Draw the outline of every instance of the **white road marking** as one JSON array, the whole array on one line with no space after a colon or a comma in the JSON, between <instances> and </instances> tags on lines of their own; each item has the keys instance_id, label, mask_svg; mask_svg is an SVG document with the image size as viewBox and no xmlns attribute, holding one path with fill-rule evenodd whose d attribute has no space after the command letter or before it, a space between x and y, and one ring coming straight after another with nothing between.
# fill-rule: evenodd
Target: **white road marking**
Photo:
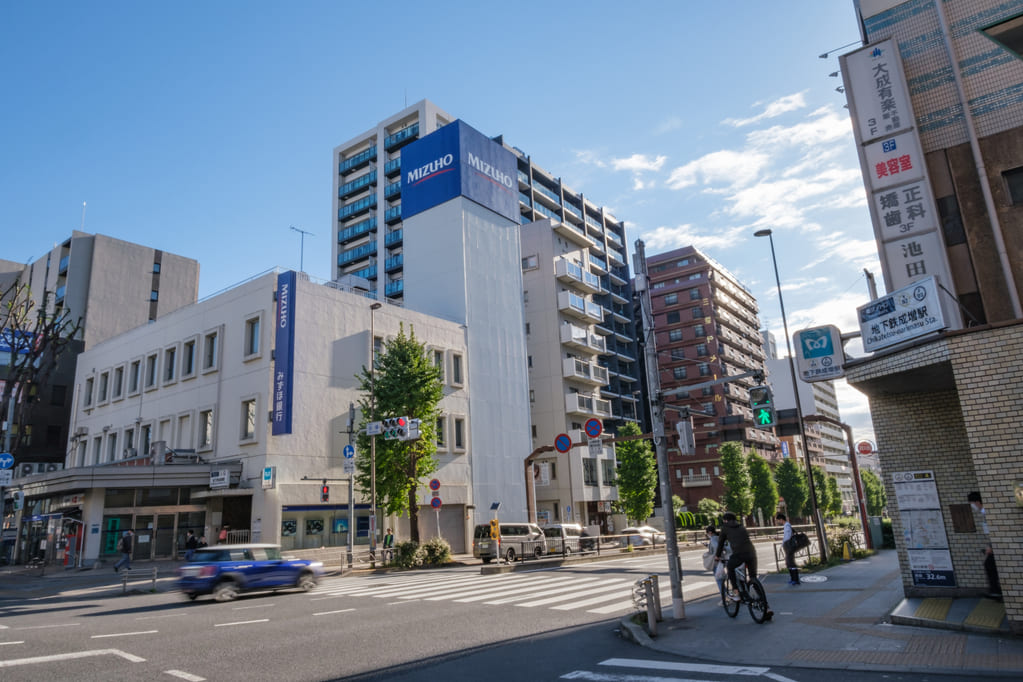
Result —
<instances>
[{"instance_id":1,"label":"white road marking","mask_svg":"<svg viewBox=\"0 0 1023 682\"><path fill-rule=\"evenodd\" d=\"M204 682L206 678L202 677L178 670L167 670L163 673L186 680L189 682Z\"/></svg>"},{"instance_id":2,"label":"white road marking","mask_svg":"<svg viewBox=\"0 0 1023 682\"><path fill-rule=\"evenodd\" d=\"M244 621L215 624L214 623L214 627L219 627L239 625L261 623L265 622L269 622L269 619L259 619L257 620Z\"/></svg>"},{"instance_id":3,"label":"white road marking","mask_svg":"<svg viewBox=\"0 0 1023 682\"><path fill-rule=\"evenodd\" d=\"M64 661L104 655L113 655L121 657L131 662L144 662L146 659L115 649L101 649L85 651L9 660L0 661L0 668L11 667L41 663L46 663Z\"/></svg>"},{"instance_id":4,"label":"white road marking","mask_svg":"<svg viewBox=\"0 0 1023 682\"><path fill-rule=\"evenodd\" d=\"M234 610L241 610L263 608L272 607L276 605L273 603L268 603L266 604L262 604L247 606L243 606L233 607Z\"/></svg>"},{"instance_id":5,"label":"white road marking","mask_svg":"<svg viewBox=\"0 0 1023 682\"><path fill-rule=\"evenodd\" d=\"M602 584L593 588L564 593L554 597L516 604L515 606L529 608L537 606L543 606L583 596L587 596L595 593L621 587L623 583L629 583L633 581L625 579L606 581Z\"/></svg>"},{"instance_id":6,"label":"white road marking","mask_svg":"<svg viewBox=\"0 0 1023 682\"><path fill-rule=\"evenodd\" d=\"M22 641L16 641L0 642L0 646L12 645L19 644L23 644L25 640L20 640Z\"/></svg>"},{"instance_id":7,"label":"white road marking","mask_svg":"<svg viewBox=\"0 0 1023 682\"><path fill-rule=\"evenodd\" d=\"M356 610L353 608L349 608L347 609L337 610L333 611L312 613L312 615L316 616L327 615L342 613L350 612Z\"/></svg>"},{"instance_id":8,"label":"white road marking","mask_svg":"<svg viewBox=\"0 0 1023 682\"><path fill-rule=\"evenodd\" d=\"M150 630L146 631L142 631L96 635L91 636L92 639L105 638L117 637L132 636L148 634L155 634L159 632L158 630Z\"/></svg>"},{"instance_id":9,"label":"white road marking","mask_svg":"<svg viewBox=\"0 0 1023 682\"><path fill-rule=\"evenodd\" d=\"M177 613L173 614L169 614L150 616L137 617L136 620L162 619L166 618L181 617L188 615L185 613Z\"/></svg>"},{"instance_id":10,"label":"white road marking","mask_svg":"<svg viewBox=\"0 0 1023 682\"><path fill-rule=\"evenodd\" d=\"M688 663L639 659L612 658L599 663L599 665L636 668L682 672L691 672L722 675L739 676L768 676L778 682L795 682L790 679L775 673L770 673L770 668L751 666L735 666Z\"/></svg>"},{"instance_id":11,"label":"white road marking","mask_svg":"<svg viewBox=\"0 0 1023 682\"><path fill-rule=\"evenodd\" d=\"M620 675L615 674L595 673L587 671L573 671L573 672L562 675L560 679L581 680L585 680L589 682L710 682L708 679L700 680L689 678L675 678L644 676L628 674Z\"/></svg>"},{"instance_id":12,"label":"white road marking","mask_svg":"<svg viewBox=\"0 0 1023 682\"><path fill-rule=\"evenodd\" d=\"M68 627L77 626L81 623L66 623L64 624L38 625L36 626L20 626L13 629L20 630L45 629L51 628Z\"/></svg>"},{"instance_id":13,"label":"white road marking","mask_svg":"<svg viewBox=\"0 0 1023 682\"><path fill-rule=\"evenodd\" d=\"M601 594L588 600L574 602L570 603L551 607L552 610L573 610L605 602L611 599L619 599L627 597L631 594L631 588L624 588L617 590Z\"/></svg>"}]
</instances>

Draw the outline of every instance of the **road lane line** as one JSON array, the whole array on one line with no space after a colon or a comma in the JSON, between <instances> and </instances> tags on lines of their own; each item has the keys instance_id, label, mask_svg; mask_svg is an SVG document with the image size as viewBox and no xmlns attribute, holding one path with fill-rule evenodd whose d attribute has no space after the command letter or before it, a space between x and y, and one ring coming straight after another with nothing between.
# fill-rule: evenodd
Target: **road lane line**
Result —
<instances>
[{"instance_id":1,"label":"road lane line","mask_svg":"<svg viewBox=\"0 0 1023 682\"><path fill-rule=\"evenodd\" d=\"M551 607L552 610L573 610L607 602L609 600L613 599L617 601L631 595L631 588L626 587L616 590L601 594L599 596L589 599Z\"/></svg>"},{"instance_id":2,"label":"road lane line","mask_svg":"<svg viewBox=\"0 0 1023 682\"><path fill-rule=\"evenodd\" d=\"M162 619L165 618L182 617L188 614L185 613L177 613L173 614L168 614L151 616L137 617L136 620Z\"/></svg>"},{"instance_id":3,"label":"road lane line","mask_svg":"<svg viewBox=\"0 0 1023 682\"><path fill-rule=\"evenodd\" d=\"M273 603L269 603L267 604L260 604L256 605L244 606L233 607L234 610L240 610L262 608L272 607L276 605Z\"/></svg>"},{"instance_id":4,"label":"road lane line","mask_svg":"<svg viewBox=\"0 0 1023 682\"><path fill-rule=\"evenodd\" d=\"M515 604L515 606L529 608L539 606L544 606L584 596L588 596L596 593L624 587L623 583L627 584L634 581L626 579L606 581L594 588L590 589L573 591L545 599L536 600L528 602Z\"/></svg>"},{"instance_id":5,"label":"road lane line","mask_svg":"<svg viewBox=\"0 0 1023 682\"><path fill-rule=\"evenodd\" d=\"M347 609L337 610L325 612L320 612L311 614L315 616L328 615L342 613L350 612L356 610L353 608L349 608Z\"/></svg>"},{"instance_id":6,"label":"road lane line","mask_svg":"<svg viewBox=\"0 0 1023 682\"><path fill-rule=\"evenodd\" d=\"M132 636L148 634L155 634L159 632L158 630L150 630L146 631L142 631L96 635L91 636L92 639L106 638L128 636Z\"/></svg>"},{"instance_id":7,"label":"road lane line","mask_svg":"<svg viewBox=\"0 0 1023 682\"><path fill-rule=\"evenodd\" d=\"M121 657L131 662L144 662L146 659L115 649L100 649L78 652L74 652L68 653L0 661L0 668L11 667L34 664L55 662L107 655L113 655Z\"/></svg>"},{"instance_id":8,"label":"road lane line","mask_svg":"<svg viewBox=\"0 0 1023 682\"><path fill-rule=\"evenodd\" d=\"M19 644L23 644L25 640L20 640L22 641L16 641L0 642L0 646L12 645Z\"/></svg>"},{"instance_id":9,"label":"road lane line","mask_svg":"<svg viewBox=\"0 0 1023 682\"><path fill-rule=\"evenodd\" d=\"M186 680L189 682L203 682L207 679L202 677L178 670L167 670L163 673Z\"/></svg>"},{"instance_id":10,"label":"road lane line","mask_svg":"<svg viewBox=\"0 0 1023 682\"><path fill-rule=\"evenodd\" d=\"M643 659L612 658L600 662L598 665L682 672L693 672L737 676L760 676L770 672L769 667L701 664Z\"/></svg>"},{"instance_id":11,"label":"road lane line","mask_svg":"<svg viewBox=\"0 0 1023 682\"><path fill-rule=\"evenodd\" d=\"M219 627L239 625L261 623L265 622L269 622L269 619L259 619L257 620L244 621L215 624L214 623L214 627Z\"/></svg>"},{"instance_id":12,"label":"road lane line","mask_svg":"<svg viewBox=\"0 0 1023 682\"><path fill-rule=\"evenodd\" d=\"M13 629L18 630L22 630L43 629L64 627L68 627L77 626L81 623L66 623L64 624L38 625L36 626L20 626Z\"/></svg>"}]
</instances>

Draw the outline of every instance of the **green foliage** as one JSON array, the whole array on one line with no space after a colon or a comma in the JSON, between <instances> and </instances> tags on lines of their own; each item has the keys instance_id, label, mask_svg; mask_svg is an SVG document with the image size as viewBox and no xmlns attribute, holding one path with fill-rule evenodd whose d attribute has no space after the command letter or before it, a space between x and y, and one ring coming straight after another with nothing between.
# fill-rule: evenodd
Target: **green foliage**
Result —
<instances>
[{"instance_id":1,"label":"green foliage","mask_svg":"<svg viewBox=\"0 0 1023 682\"><path fill-rule=\"evenodd\" d=\"M367 423L391 416L407 416L421 419L421 438L414 441L385 440L376 436L376 503L389 515L409 515L412 540L418 541L418 501L416 491L421 480L437 469L435 437L437 406L443 394L441 368L435 366L424 345L419 342L411 328L407 336L403 324L397 336L385 342L382 352L376 356L374 373L364 367L357 376L363 396L359 400L361 419L359 426L358 446L361 454L357 459L356 481L363 494L368 496L371 488L371 442L364 432Z\"/></svg>"},{"instance_id":2,"label":"green foliage","mask_svg":"<svg viewBox=\"0 0 1023 682\"><path fill-rule=\"evenodd\" d=\"M774 477L780 497L785 500L790 522L796 517L806 516L804 509L809 498L808 484L803 470L791 459L785 459L775 468Z\"/></svg>"},{"instance_id":3,"label":"green foliage","mask_svg":"<svg viewBox=\"0 0 1023 682\"><path fill-rule=\"evenodd\" d=\"M827 480L827 475L823 468L817 465L812 465L812 471L813 481L816 497L817 507L823 515L826 515L831 506L831 494L828 487ZM811 511L807 508L807 512Z\"/></svg>"},{"instance_id":4,"label":"green foliage","mask_svg":"<svg viewBox=\"0 0 1023 682\"><path fill-rule=\"evenodd\" d=\"M747 464L750 474L753 496L753 509L761 509L766 520L773 517L777 508L779 495L777 486L773 478L770 466L766 459L750 451Z\"/></svg>"},{"instance_id":5,"label":"green foliage","mask_svg":"<svg viewBox=\"0 0 1023 682\"><path fill-rule=\"evenodd\" d=\"M422 554L419 549L418 543L411 541L403 541L395 544L393 563L403 568L416 568L422 566Z\"/></svg>"},{"instance_id":6,"label":"green foliage","mask_svg":"<svg viewBox=\"0 0 1023 682\"><path fill-rule=\"evenodd\" d=\"M873 516L881 516L886 505L886 493L883 485L879 477L872 471L868 469L861 469L860 474L868 515Z\"/></svg>"},{"instance_id":7,"label":"green foliage","mask_svg":"<svg viewBox=\"0 0 1023 682\"><path fill-rule=\"evenodd\" d=\"M441 537L435 537L426 541L420 548L423 555L423 564L433 566L442 565L451 561L451 549L449 543Z\"/></svg>"},{"instance_id":8,"label":"green foliage","mask_svg":"<svg viewBox=\"0 0 1023 682\"><path fill-rule=\"evenodd\" d=\"M841 492L837 480L834 476L828 475L826 480L830 501L830 505L827 511L834 517L841 516L843 509L843 502Z\"/></svg>"},{"instance_id":9,"label":"green foliage","mask_svg":"<svg viewBox=\"0 0 1023 682\"><path fill-rule=\"evenodd\" d=\"M711 498L704 498L699 501L697 508L699 513L711 519L715 519L723 513L724 509L722 505L717 501Z\"/></svg>"},{"instance_id":10,"label":"green foliage","mask_svg":"<svg viewBox=\"0 0 1023 682\"><path fill-rule=\"evenodd\" d=\"M891 518L884 518L882 521L882 547L886 549L894 549L896 548L893 528Z\"/></svg>"},{"instance_id":11,"label":"green foliage","mask_svg":"<svg viewBox=\"0 0 1023 682\"><path fill-rule=\"evenodd\" d=\"M616 444L618 501L618 506L629 520L641 523L650 517L654 508L654 501L657 483L656 458L647 439L620 442ZM626 422L617 431L617 436L634 436L642 433L638 425L632 422Z\"/></svg>"},{"instance_id":12,"label":"green foliage","mask_svg":"<svg viewBox=\"0 0 1023 682\"><path fill-rule=\"evenodd\" d=\"M676 512L677 529L697 527L698 521L698 516L692 512L684 511L686 512Z\"/></svg>"},{"instance_id":13,"label":"green foliage","mask_svg":"<svg viewBox=\"0 0 1023 682\"><path fill-rule=\"evenodd\" d=\"M746 457L739 442L730 441L722 444L719 449L724 480L725 492L722 499L727 510L731 511L741 517L749 516L753 508L753 492L751 486L751 480Z\"/></svg>"}]
</instances>

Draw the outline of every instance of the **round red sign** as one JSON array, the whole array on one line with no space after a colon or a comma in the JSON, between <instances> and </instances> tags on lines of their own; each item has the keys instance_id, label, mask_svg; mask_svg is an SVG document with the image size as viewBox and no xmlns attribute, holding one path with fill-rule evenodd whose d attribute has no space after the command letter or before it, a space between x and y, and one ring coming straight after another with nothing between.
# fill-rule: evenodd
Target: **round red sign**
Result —
<instances>
[{"instance_id":1,"label":"round red sign","mask_svg":"<svg viewBox=\"0 0 1023 682\"><path fill-rule=\"evenodd\" d=\"M869 441L863 440L865 441L859 441L856 446L857 452L860 454L871 454L873 451L873 444Z\"/></svg>"}]
</instances>

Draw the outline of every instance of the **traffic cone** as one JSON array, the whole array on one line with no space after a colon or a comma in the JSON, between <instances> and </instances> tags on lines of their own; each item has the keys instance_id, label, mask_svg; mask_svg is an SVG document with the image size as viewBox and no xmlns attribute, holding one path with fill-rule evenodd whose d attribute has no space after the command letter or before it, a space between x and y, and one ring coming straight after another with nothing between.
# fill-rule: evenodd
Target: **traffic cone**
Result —
<instances>
[{"instance_id":1,"label":"traffic cone","mask_svg":"<svg viewBox=\"0 0 1023 682\"><path fill-rule=\"evenodd\" d=\"M845 542L843 549L843 561L851 561L852 559L850 550L850 546L848 542Z\"/></svg>"}]
</instances>

